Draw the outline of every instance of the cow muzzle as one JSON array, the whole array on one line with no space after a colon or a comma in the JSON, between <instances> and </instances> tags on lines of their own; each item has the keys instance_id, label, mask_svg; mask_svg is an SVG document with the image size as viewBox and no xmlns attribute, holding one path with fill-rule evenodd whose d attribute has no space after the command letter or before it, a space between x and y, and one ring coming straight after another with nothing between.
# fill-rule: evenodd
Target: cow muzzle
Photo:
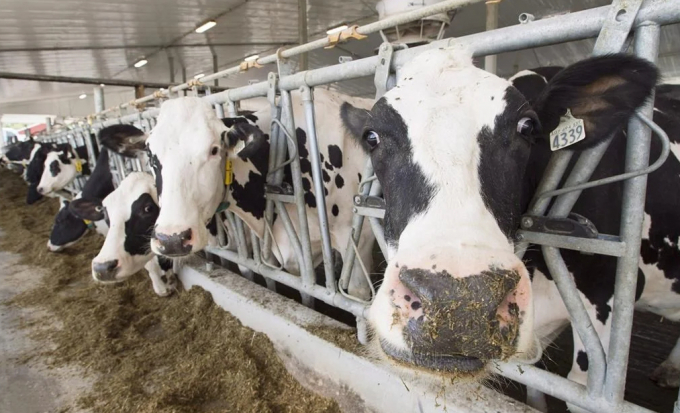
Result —
<instances>
[{"instance_id":1,"label":"cow muzzle","mask_svg":"<svg viewBox=\"0 0 680 413\"><path fill-rule=\"evenodd\" d=\"M400 263L392 262L388 268L384 282L371 308L369 318L384 353L398 363L435 371L453 373L473 373L483 370L489 360L498 359L506 360L526 348L525 342L534 336L531 330L533 319L532 307L530 302L531 288L526 269L513 255L502 266L490 265L481 268L475 264L476 271L466 271L473 267L463 267L459 260L460 256L453 260L436 260L436 264L429 260L426 267L421 259Z\"/></svg>"},{"instance_id":2,"label":"cow muzzle","mask_svg":"<svg viewBox=\"0 0 680 413\"><path fill-rule=\"evenodd\" d=\"M111 260L103 262L92 262L92 274L95 281L104 283L117 282L116 276L118 275L120 268L118 260L114 259L115 260Z\"/></svg>"},{"instance_id":3,"label":"cow muzzle","mask_svg":"<svg viewBox=\"0 0 680 413\"><path fill-rule=\"evenodd\" d=\"M154 253L169 257L180 257L189 255L192 251L193 245L193 231L188 229L177 233L167 234L154 231L153 238L151 241L151 246Z\"/></svg>"}]
</instances>

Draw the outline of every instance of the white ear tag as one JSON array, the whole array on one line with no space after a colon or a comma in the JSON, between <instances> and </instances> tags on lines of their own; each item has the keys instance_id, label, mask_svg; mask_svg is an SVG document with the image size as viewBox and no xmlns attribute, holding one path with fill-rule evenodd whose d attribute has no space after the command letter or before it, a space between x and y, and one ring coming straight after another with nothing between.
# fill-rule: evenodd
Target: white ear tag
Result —
<instances>
[{"instance_id":1,"label":"white ear tag","mask_svg":"<svg viewBox=\"0 0 680 413\"><path fill-rule=\"evenodd\" d=\"M235 145L234 149L234 153L238 154L242 150L244 149L246 145L245 141L239 140L237 144Z\"/></svg>"},{"instance_id":2,"label":"white ear tag","mask_svg":"<svg viewBox=\"0 0 680 413\"><path fill-rule=\"evenodd\" d=\"M585 139L586 137L583 119L574 118L571 112L568 108L566 114L561 117L558 127L550 133L550 143L551 151L555 151L567 147Z\"/></svg>"}]
</instances>

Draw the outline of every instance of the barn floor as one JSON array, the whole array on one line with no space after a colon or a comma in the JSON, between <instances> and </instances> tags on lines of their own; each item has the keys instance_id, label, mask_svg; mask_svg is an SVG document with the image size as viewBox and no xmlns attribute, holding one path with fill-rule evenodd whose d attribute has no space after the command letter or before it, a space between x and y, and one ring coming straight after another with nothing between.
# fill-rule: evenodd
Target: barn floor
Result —
<instances>
[{"instance_id":1,"label":"barn floor","mask_svg":"<svg viewBox=\"0 0 680 413\"><path fill-rule=\"evenodd\" d=\"M26 413L59 412L74 406L75 401L84 390L90 387L92 381L75 368L48 368L38 361L23 362L22 358L45 344L37 342L29 338L26 330L19 328L21 324L46 315L39 310L4 306L0 306L0 396L0 413ZM26 290L39 281L42 276L41 271L18 264L20 257L15 254L0 251L0 302L7 300ZM70 412L75 413L89 411L73 408Z\"/></svg>"}]
</instances>

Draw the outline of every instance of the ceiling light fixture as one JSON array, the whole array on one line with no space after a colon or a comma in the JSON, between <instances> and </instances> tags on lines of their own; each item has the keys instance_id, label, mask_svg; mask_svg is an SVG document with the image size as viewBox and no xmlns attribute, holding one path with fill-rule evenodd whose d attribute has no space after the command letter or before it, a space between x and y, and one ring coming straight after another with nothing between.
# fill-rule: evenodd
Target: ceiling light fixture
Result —
<instances>
[{"instance_id":1,"label":"ceiling light fixture","mask_svg":"<svg viewBox=\"0 0 680 413\"><path fill-rule=\"evenodd\" d=\"M142 59L138 61L134 64L134 67L139 68L140 68L146 65L149 62L145 59Z\"/></svg>"},{"instance_id":2,"label":"ceiling light fixture","mask_svg":"<svg viewBox=\"0 0 680 413\"><path fill-rule=\"evenodd\" d=\"M200 34L205 32L216 26L217 23L216 22L211 20L207 22L195 29L195 32Z\"/></svg>"},{"instance_id":3,"label":"ceiling light fixture","mask_svg":"<svg viewBox=\"0 0 680 413\"><path fill-rule=\"evenodd\" d=\"M79 97L79 99L84 99L88 96L85 94L81 94Z\"/></svg>"}]
</instances>

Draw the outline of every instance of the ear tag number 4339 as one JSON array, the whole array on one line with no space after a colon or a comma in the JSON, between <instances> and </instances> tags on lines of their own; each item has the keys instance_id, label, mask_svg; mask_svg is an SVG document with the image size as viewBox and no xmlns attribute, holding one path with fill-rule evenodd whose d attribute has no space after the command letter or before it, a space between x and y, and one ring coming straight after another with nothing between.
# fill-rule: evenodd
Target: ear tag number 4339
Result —
<instances>
[{"instance_id":1,"label":"ear tag number 4339","mask_svg":"<svg viewBox=\"0 0 680 413\"><path fill-rule=\"evenodd\" d=\"M574 118L571 112L568 108L566 114L561 117L558 127L550 133L550 145L552 152L567 147L585 139L586 137L583 119Z\"/></svg>"}]
</instances>

